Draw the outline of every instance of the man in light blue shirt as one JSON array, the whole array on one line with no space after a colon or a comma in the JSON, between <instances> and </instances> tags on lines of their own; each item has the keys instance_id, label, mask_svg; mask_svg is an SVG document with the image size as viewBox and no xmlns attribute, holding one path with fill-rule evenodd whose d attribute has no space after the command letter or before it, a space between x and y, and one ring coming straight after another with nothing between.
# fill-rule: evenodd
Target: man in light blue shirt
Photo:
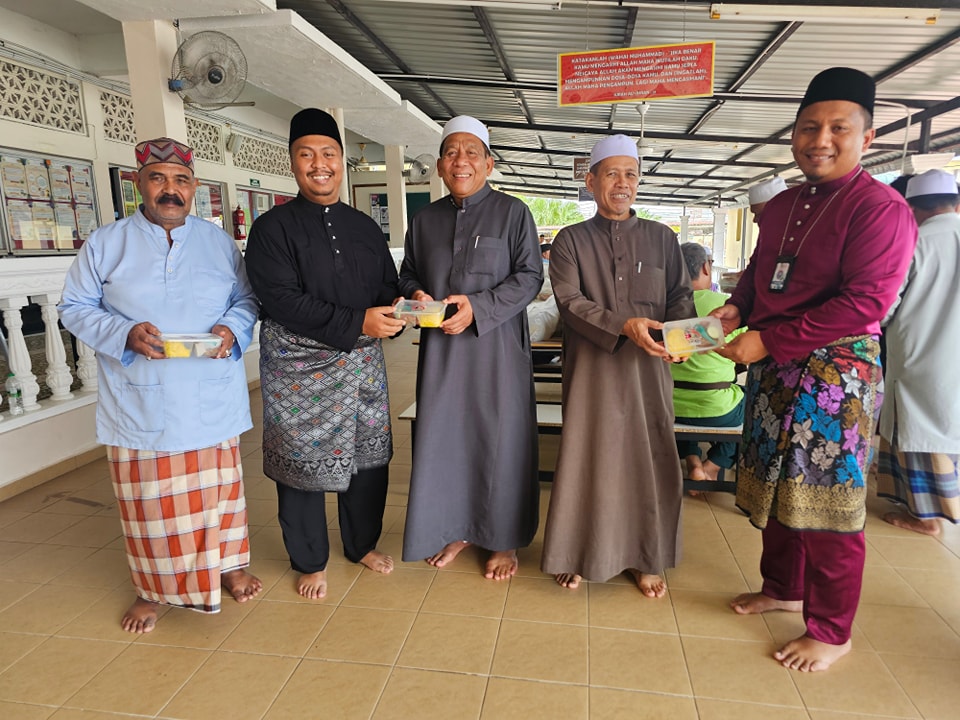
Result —
<instances>
[{"instance_id":1,"label":"man in light blue shirt","mask_svg":"<svg viewBox=\"0 0 960 720\"><path fill-rule=\"evenodd\" d=\"M68 273L59 310L63 325L98 354L97 440L105 445L120 510L130 571L138 598L123 616L121 627L133 633L151 632L156 622L158 602L205 612L219 612L221 585L241 603L258 594L262 583L247 572L249 549L238 435L252 426L242 354L251 341L257 310L241 257L232 239L216 225L189 214L197 186L191 148L167 137L137 144L137 185L144 201L135 215L95 230L83 246ZM172 346L163 342L161 335L209 333L222 339L207 357L173 357Z\"/></svg>"}]
</instances>

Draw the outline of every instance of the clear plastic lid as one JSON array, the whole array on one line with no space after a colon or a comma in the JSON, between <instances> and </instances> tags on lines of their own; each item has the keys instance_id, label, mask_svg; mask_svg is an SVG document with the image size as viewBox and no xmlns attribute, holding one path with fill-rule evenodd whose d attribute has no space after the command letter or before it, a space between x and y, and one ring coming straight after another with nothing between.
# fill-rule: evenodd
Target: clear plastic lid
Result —
<instances>
[{"instance_id":1,"label":"clear plastic lid","mask_svg":"<svg viewBox=\"0 0 960 720\"><path fill-rule=\"evenodd\" d=\"M164 333L159 336L163 343L164 355L168 358L211 357L215 356L222 342L221 337L211 333L178 334L172 333Z\"/></svg>"},{"instance_id":2,"label":"clear plastic lid","mask_svg":"<svg viewBox=\"0 0 960 720\"><path fill-rule=\"evenodd\" d=\"M712 351L722 347L726 344L720 320L715 317L707 317L665 322L662 330L665 349L673 356L684 356L696 353Z\"/></svg>"},{"instance_id":3,"label":"clear plastic lid","mask_svg":"<svg viewBox=\"0 0 960 720\"><path fill-rule=\"evenodd\" d=\"M422 327L439 327L444 318L446 304L440 301L432 301L428 302L409 300L400 300L394 307L393 313L396 318L412 322Z\"/></svg>"}]
</instances>

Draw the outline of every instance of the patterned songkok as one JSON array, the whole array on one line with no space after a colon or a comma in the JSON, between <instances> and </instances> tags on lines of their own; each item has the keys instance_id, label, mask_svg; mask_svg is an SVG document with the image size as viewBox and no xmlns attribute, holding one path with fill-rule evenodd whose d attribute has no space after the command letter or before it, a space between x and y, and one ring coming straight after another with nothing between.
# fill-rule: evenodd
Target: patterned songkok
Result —
<instances>
[{"instance_id":1,"label":"patterned songkok","mask_svg":"<svg viewBox=\"0 0 960 720\"><path fill-rule=\"evenodd\" d=\"M194 171L194 159L193 150L185 145L169 138L158 138L139 143L135 149L137 168L139 170L148 165L159 163L172 163L182 165Z\"/></svg>"}]
</instances>

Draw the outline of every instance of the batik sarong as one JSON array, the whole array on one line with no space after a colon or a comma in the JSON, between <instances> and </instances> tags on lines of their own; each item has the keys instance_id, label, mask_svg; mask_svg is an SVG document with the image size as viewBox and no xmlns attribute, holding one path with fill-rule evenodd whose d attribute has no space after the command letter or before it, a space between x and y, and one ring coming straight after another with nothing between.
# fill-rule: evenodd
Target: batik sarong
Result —
<instances>
[{"instance_id":1,"label":"batik sarong","mask_svg":"<svg viewBox=\"0 0 960 720\"><path fill-rule=\"evenodd\" d=\"M906 506L914 517L923 519L942 518L960 524L960 455L922 452L904 452L897 447L897 435L894 429L893 445L881 436L879 448L877 483L877 494Z\"/></svg>"},{"instance_id":2,"label":"batik sarong","mask_svg":"<svg viewBox=\"0 0 960 720\"><path fill-rule=\"evenodd\" d=\"M882 383L877 336L842 338L802 359L779 363L769 357L750 366L748 374L743 442L738 474L737 505L749 515L752 523L763 529L769 517L775 517L782 526L797 530L823 530L839 532L861 532L865 521L866 477L869 466L873 433L882 400Z\"/></svg>"},{"instance_id":3,"label":"batik sarong","mask_svg":"<svg viewBox=\"0 0 960 720\"><path fill-rule=\"evenodd\" d=\"M137 595L146 600L212 613L219 612L221 603L221 574L246 567L249 563L249 546L246 509L238 438L234 437L216 446L187 452L147 451L108 446L107 453L113 486L120 511L129 568Z\"/></svg>"},{"instance_id":4,"label":"batik sarong","mask_svg":"<svg viewBox=\"0 0 960 720\"><path fill-rule=\"evenodd\" d=\"M346 491L355 471L387 465L392 457L392 437L385 363L380 340L361 335L353 351L345 352L291 332L273 321L263 320L260 333L260 374L264 408L263 454L265 475L277 482L305 491Z\"/></svg>"}]
</instances>

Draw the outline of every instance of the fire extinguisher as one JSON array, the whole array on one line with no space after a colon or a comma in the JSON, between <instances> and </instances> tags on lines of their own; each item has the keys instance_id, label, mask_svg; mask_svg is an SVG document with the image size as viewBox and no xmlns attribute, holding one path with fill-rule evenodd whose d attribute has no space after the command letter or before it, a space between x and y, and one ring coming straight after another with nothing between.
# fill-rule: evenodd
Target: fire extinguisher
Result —
<instances>
[{"instance_id":1,"label":"fire extinguisher","mask_svg":"<svg viewBox=\"0 0 960 720\"><path fill-rule=\"evenodd\" d=\"M234 230L234 236L236 240L246 240L245 214L242 208L238 205L232 214L232 219Z\"/></svg>"}]
</instances>

